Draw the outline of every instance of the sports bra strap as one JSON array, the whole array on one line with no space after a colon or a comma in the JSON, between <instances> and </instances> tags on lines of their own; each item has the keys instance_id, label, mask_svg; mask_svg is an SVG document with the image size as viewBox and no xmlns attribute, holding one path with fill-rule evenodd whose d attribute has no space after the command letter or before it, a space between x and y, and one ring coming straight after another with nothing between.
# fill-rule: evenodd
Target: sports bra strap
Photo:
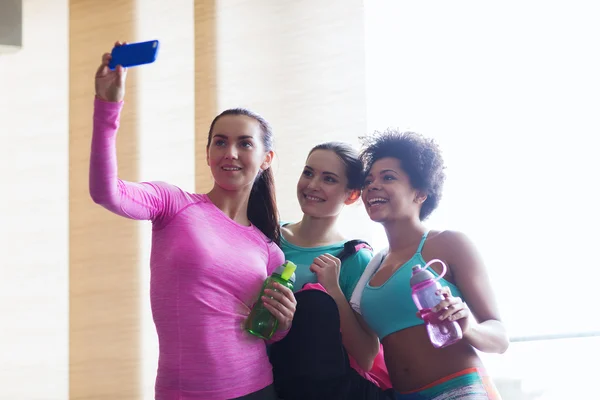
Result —
<instances>
[{"instance_id":1,"label":"sports bra strap","mask_svg":"<svg viewBox=\"0 0 600 400\"><path fill-rule=\"evenodd\" d=\"M424 233L417 249L417 250L416 254L420 254L427 238L429 231L425 231L425 233Z\"/></svg>"}]
</instances>

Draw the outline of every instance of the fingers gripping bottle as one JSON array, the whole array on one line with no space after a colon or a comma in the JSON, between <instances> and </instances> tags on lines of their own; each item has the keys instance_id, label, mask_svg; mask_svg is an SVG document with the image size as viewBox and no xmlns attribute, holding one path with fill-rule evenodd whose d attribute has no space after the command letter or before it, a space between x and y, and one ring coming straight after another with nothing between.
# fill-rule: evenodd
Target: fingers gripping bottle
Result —
<instances>
[{"instance_id":1,"label":"fingers gripping bottle","mask_svg":"<svg viewBox=\"0 0 600 400\"><path fill-rule=\"evenodd\" d=\"M262 287L258 300L254 305L246 322L245 328L250 334L267 340L271 338L277 329L278 325L278 321L264 305L262 298L266 288L270 288L276 282L293 290L293 284L295 281L295 275L296 265L289 261L287 261L275 270L270 277L266 279Z\"/></svg>"},{"instance_id":2,"label":"fingers gripping bottle","mask_svg":"<svg viewBox=\"0 0 600 400\"><path fill-rule=\"evenodd\" d=\"M448 346L462 339L462 330L457 321L450 321L447 319L440 321L437 314L431 311L432 308L439 304L443 297L442 295L435 293L442 288L439 280L446 274L447 267L441 260L435 259L430 261L423 267L420 265L415 265L412 270L412 276L410 280L410 284L412 291L412 298L425 323L428 335L431 342L435 348L440 348ZM441 263L443 267L442 273L436 278L428 269L430 265L437 262Z\"/></svg>"}]
</instances>

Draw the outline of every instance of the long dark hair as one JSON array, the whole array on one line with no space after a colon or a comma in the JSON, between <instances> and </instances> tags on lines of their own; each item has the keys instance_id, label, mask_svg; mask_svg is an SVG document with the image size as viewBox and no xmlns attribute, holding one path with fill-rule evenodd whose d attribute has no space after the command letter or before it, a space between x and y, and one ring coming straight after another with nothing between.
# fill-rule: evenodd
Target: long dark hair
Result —
<instances>
[{"instance_id":1,"label":"long dark hair","mask_svg":"<svg viewBox=\"0 0 600 400\"><path fill-rule=\"evenodd\" d=\"M247 215L250 222L264 233L267 237L278 245L280 242L280 234L279 215L276 203L276 198L273 171L270 166L267 170L260 171L254 182L249 199ZM214 127L219 118L226 116L247 116L257 121L261 127L263 143L266 152L273 150L273 134L270 124L260 115L244 108L227 109L215 117L210 126L207 147L210 146Z\"/></svg>"}]
</instances>

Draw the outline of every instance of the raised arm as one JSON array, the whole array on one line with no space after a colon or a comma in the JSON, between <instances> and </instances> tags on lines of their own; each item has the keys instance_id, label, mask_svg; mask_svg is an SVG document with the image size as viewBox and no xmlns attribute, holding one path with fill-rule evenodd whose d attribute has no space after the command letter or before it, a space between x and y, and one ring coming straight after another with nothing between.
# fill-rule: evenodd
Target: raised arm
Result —
<instances>
[{"instance_id":1,"label":"raised arm","mask_svg":"<svg viewBox=\"0 0 600 400\"><path fill-rule=\"evenodd\" d=\"M116 139L125 90L126 70L119 65L113 72L108 67L111 57L108 53L103 55L101 64L95 76L96 97L94 104L93 130L90 161L89 188L91 196L94 202L117 214L128 218L142 220L154 220L164 208L164 202L158 187L154 185L126 182L118 179L118 173L116 151Z\"/></svg>"}]
</instances>

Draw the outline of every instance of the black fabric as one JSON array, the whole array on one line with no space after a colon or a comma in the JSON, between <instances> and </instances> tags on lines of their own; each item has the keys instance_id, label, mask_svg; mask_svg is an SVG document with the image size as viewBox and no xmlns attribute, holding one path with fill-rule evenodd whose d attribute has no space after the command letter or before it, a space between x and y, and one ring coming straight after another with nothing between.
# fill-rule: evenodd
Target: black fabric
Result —
<instances>
[{"instance_id":1,"label":"black fabric","mask_svg":"<svg viewBox=\"0 0 600 400\"><path fill-rule=\"evenodd\" d=\"M342 262L347 258L353 255L357 252L356 247L360 244L364 244L370 248L371 248L369 244L367 242L360 240L350 240L350 241L345 242L343 250L336 256Z\"/></svg>"},{"instance_id":2,"label":"black fabric","mask_svg":"<svg viewBox=\"0 0 600 400\"><path fill-rule=\"evenodd\" d=\"M376 385L360 376L351 366L341 338L339 312L334 300L325 292L317 290L307 290L296 293L297 306L291 329L285 338L270 347L270 359L273 366L274 384L278 397L285 400L343 400L369 400L390 399L391 397Z\"/></svg>"},{"instance_id":3,"label":"black fabric","mask_svg":"<svg viewBox=\"0 0 600 400\"><path fill-rule=\"evenodd\" d=\"M260 390L231 400L278 400L277 396L274 389L274 385L270 385Z\"/></svg>"}]
</instances>

